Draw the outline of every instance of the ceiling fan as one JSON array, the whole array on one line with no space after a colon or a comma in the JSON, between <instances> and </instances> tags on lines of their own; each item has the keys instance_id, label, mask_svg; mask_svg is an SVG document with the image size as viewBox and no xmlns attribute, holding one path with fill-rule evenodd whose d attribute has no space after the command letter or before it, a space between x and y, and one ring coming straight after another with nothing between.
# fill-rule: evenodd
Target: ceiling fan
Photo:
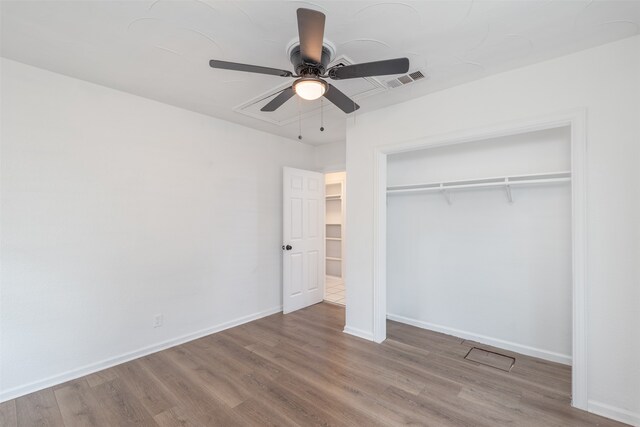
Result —
<instances>
[{"instance_id":1,"label":"ceiling fan","mask_svg":"<svg viewBox=\"0 0 640 427\"><path fill-rule=\"evenodd\" d=\"M260 110L267 112L273 112L296 94L304 100L314 100L323 96L347 114L361 108L355 102L331 84L326 82L326 78L338 80L374 76L406 73L409 68L409 61L406 57L344 66L327 67L331 59L331 51L323 45L325 21L325 15L320 12L308 9L300 8L297 12L299 39L299 45L291 50L290 59L296 74L286 70L217 60L210 60L209 65L213 68L248 72L285 77L292 77L297 78L292 85L281 92Z\"/></svg>"}]
</instances>

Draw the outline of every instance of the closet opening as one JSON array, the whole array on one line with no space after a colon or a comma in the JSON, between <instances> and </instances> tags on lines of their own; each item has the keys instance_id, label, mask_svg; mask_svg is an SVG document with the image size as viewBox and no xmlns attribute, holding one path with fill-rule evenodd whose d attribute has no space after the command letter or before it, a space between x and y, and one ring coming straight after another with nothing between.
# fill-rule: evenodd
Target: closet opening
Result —
<instances>
[{"instance_id":1,"label":"closet opening","mask_svg":"<svg viewBox=\"0 0 640 427\"><path fill-rule=\"evenodd\" d=\"M324 301L345 306L345 283L344 278L345 264L344 251L345 237L346 179L346 172L325 173L325 292Z\"/></svg>"},{"instance_id":2,"label":"closet opening","mask_svg":"<svg viewBox=\"0 0 640 427\"><path fill-rule=\"evenodd\" d=\"M585 110L577 110L544 118L498 125L437 137L424 137L375 149L374 214L373 335L376 342L385 341L387 318L501 349L571 366L567 371L572 390L572 406L586 409L586 315L585 311L586 279L586 207L585 174L586 165Z\"/></svg>"},{"instance_id":3,"label":"closet opening","mask_svg":"<svg viewBox=\"0 0 640 427\"><path fill-rule=\"evenodd\" d=\"M567 365L571 364L571 194L570 128L562 127L447 146L388 155L387 163L387 315L389 319L526 355Z\"/></svg>"}]
</instances>

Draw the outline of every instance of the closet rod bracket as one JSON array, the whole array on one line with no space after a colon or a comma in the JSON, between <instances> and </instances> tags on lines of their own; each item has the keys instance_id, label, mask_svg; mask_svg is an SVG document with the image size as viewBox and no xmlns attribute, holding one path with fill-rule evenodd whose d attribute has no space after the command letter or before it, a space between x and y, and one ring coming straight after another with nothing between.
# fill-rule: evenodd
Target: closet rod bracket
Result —
<instances>
[{"instance_id":1,"label":"closet rod bracket","mask_svg":"<svg viewBox=\"0 0 640 427\"><path fill-rule=\"evenodd\" d=\"M448 204L448 205L452 205L452 204L449 192L445 189L444 190L444 186L441 182L440 187L440 191L443 196Z\"/></svg>"},{"instance_id":2,"label":"closet rod bracket","mask_svg":"<svg viewBox=\"0 0 640 427\"><path fill-rule=\"evenodd\" d=\"M505 178L505 189L507 198L509 203L512 204L513 204L513 199L511 190L511 186L509 183L509 177Z\"/></svg>"}]
</instances>

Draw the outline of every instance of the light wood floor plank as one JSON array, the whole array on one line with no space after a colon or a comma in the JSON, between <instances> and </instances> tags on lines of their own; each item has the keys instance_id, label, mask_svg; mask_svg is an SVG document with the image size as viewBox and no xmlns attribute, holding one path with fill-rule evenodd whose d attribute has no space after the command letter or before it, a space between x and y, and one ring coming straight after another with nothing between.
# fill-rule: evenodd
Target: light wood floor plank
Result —
<instances>
[{"instance_id":1,"label":"light wood floor plank","mask_svg":"<svg viewBox=\"0 0 640 427\"><path fill-rule=\"evenodd\" d=\"M203 425L238 425L238 421L226 406L199 383L192 382L192 378L186 377L180 369L163 351L145 357L141 360L146 364L150 371L167 389L171 390L178 403L178 407L187 411Z\"/></svg>"},{"instance_id":2,"label":"light wood floor plank","mask_svg":"<svg viewBox=\"0 0 640 427\"><path fill-rule=\"evenodd\" d=\"M62 426L64 425L60 411L52 389L48 388L19 398L15 400L16 408L17 427L30 426Z\"/></svg>"},{"instance_id":3,"label":"light wood floor plank","mask_svg":"<svg viewBox=\"0 0 640 427\"><path fill-rule=\"evenodd\" d=\"M6 402L0 403L0 426L13 427L17 427L17 418L16 411L15 400L11 400Z\"/></svg>"},{"instance_id":4,"label":"light wood floor plank","mask_svg":"<svg viewBox=\"0 0 640 427\"><path fill-rule=\"evenodd\" d=\"M277 408L266 404L259 399L251 398L234 408L234 412L248 425L275 427L289 427L298 426L298 424L296 423Z\"/></svg>"},{"instance_id":5,"label":"light wood floor plank","mask_svg":"<svg viewBox=\"0 0 640 427\"><path fill-rule=\"evenodd\" d=\"M177 407L171 408L156 415L154 419L160 427L201 427L201 421L191 412L184 407L178 406Z\"/></svg>"},{"instance_id":6,"label":"light wood floor plank","mask_svg":"<svg viewBox=\"0 0 640 427\"><path fill-rule=\"evenodd\" d=\"M235 407L250 397L250 393L240 386L235 377L227 372L224 365L220 365L213 363L192 353L180 348L173 348L166 352L168 356L179 368L185 377L189 379L192 383L198 384L230 408Z\"/></svg>"},{"instance_id":7,"label":"light wood floor plank","mask_svg":"<svg viewBox=\"0 0 640 427\"><path fill-rule=\"evenodd\" d=\"M92 390L85 379L81 379L83 378L66 383L63 387L57 387L54 392L65 426L72 427L106 425L107 419L100 406Z\"/></svg>"},{"instance_id":8,"label":"light wood floor plank","mask_svg":"<svg viewBox=\"0 0 640 427\"><path fill-rule=\"evenodd\" d=\"M99 385L117 378L117 374L115 368L110 368L91 374L85 377L86 381L91 387L95 387Z\"/></svg>"},{"instance_id":9,"label":"light wood floor plank","mask_svg":"<svg viewBox=\"0 0 640 427\"><path fill-rule=\"evenodd\" d=\"M149 372L147 366L139 360L135 360L118 366L114 368L118 378L121 379L134 396L139 400L149 413L153 416L174 407L178 404L177 400L170 389L166 387Z\"/></svg>"},{"instance_id":10,"label":"light wood floor plank","mask_svg":"<svg viewBox=\"0 0 640 427\"><path fill-rule=\"evenodd\" d=\"M103 413L107 421L107 425L122 426L158 426L146 409L127 387L121 379L116 378L110 381L104 382L93 388L93 390L102 408Z\"/></svg>"}]
</instances>

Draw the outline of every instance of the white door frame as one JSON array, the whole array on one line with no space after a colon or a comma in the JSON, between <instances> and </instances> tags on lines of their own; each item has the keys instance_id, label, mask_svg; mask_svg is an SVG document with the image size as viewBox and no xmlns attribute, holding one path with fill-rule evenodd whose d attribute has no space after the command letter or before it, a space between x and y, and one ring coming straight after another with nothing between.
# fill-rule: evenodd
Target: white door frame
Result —
<instances>
[{"instance_id":1,"label":"white door frame","mask_svg":"<svg viewBox=\"0 0 640 427\"><path fill-rule=\"evenodd\" d=\"M428 148L475 142L487 139L567 126L571 128L571 144L572 250L572 406L587 411L587 335L586 298L587 276L586 262L587 250L586 225L587 218L586 163L587 146L586 133L586 108L582 108L546 116L505 123L438 136L425 136L398 143L381 146L374 149L374 218L373 241L374 246L373 287L373 338L377 343L386 340L387 290L386 278L387 178L387 155Z\"/></svg>"}]
</instances>

